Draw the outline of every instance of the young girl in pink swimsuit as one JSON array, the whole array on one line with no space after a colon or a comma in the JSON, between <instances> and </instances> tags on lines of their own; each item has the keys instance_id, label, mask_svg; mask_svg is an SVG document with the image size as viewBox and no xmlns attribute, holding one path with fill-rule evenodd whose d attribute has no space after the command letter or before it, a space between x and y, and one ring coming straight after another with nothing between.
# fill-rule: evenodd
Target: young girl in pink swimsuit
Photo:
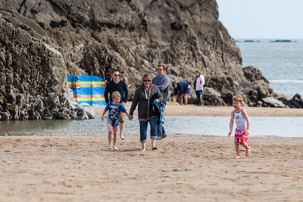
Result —
<instances>
[{"instance_id":1,"label":"young girl in pink swimsuit","mask_svg":"<svg viewBox=\"0 0 303 202\"><path fill-rule=\"evenodd\" d=\"M233 100L233 106L235 110L231 113L230 126L230 130L228 134L229 138L231 134L233 129L234 119L236 123L235 136L235 147L237 155L236 158L239 159L240 157L240 145L242 145L246 150L246 156L249 156L250 152L250 146L248 146L247 141L249 133L249 128L250 124L248 115L246 111L242 106L243 102L243 98L240 96L234 96L232 100Z\"/></svg>"}]
</instances>

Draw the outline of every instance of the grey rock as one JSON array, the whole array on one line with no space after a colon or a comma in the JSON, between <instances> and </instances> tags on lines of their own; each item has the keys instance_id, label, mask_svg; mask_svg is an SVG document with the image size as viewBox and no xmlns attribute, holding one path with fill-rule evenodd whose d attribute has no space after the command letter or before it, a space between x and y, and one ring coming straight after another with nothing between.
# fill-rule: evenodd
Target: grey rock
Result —
<instances>
[{"instance_id":1,"label":"grey rock","mask_svg":"<svg viewBox=\"0 0 303 202\"><path fill-rule=\"evenodd\" d=\"M290 108L303 108L303 102L302 98L300 94L296 94L291 100L289 100L288 104Z\"/></svg>"},{"instance_id":2,"label":"grey rock","mask_svg":"<svg viewBox=\"0 0 303 202\"><path fill-rule=\"evenodd\" d=\"M6 121L10 119L10 113L8 112L2 112L0 113L1 119L2 121Z\"/></svg>"},{"instance_id":3,"label":"grey rock","mask_svg":"<svg viewBox=\"0 0 303 202\"><path fill-rule=\"evenodd\" d=\"M269 81L265 78L260 70L253 66L248 66L243 68L244 75L247 80L251 82L261 80L266 81L264 82L269 83Z\"/></svg>"},{"instance_id":4,"label":"grey rock","mask_svg":"<svg viewBox=\"0 0 303 202\"><path fill-rule=\"evenodd\" d=\"M208 88L205 88L203 92L203 96L204 104L209 105L218 106L222 106L222 105L224 106L225 104L222 98L220 93L215 90L211 88L207 87Z\"/></svg>"},{"instance_id":5,"label":"grey rock","mask_svg":"<svg viewBox=\"0 0 303 202\"><path fill-rule=\"evenodd\" d=\"M286 107L284 103L282 101L275 99L277 98L271 97L265 97L267 98L263 98L263 106L266 107L273 107L284 108Z\"/></svg>"},{"instance_id":6,"label":"grey rock","mask_svg":"<svg viewBox=\"0 0 303 202\"><path fill-rule=\"evenodd\" d=\"M95 119L96 115L96 113L91 109L85 108L86 113L88 117L88 119Z\"/></svg>"},{"instance_id":7,"label":"grey rock","mask_svg":"<svg viewBox=\"0 0 303 202\"><path fill-rule=\"evenodd\" d=\"M78 120L82 120L89 119L87 114L84 108L78 108L77 110L77 114Z\"/></svg>"}]
</instances>

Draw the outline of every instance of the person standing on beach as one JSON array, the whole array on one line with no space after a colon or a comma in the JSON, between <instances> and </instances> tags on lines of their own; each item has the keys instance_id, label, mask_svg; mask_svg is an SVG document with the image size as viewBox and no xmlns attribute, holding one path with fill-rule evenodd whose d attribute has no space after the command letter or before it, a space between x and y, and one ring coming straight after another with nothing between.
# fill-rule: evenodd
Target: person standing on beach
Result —
<instances>
[{"instance_id":1,"label":"person standing on beach","mask_svg":"<svg viewBox=\"0 0 303 202\"><path fill-rule=\"evenodd\" d=\"M197 105L202 107L203 103L202 97L203 87L205 83L205 79L203 75L201 74L200 74L199 70L196 70L195 72L196 76L193 83L194 83L194 90L195 90L198 102Z\"/></svg>"},{"instance_id":2,"label":"person standing on beach","mask_svg":"<svg viewBox=\"0 0 303 202\"><path fill-rule=\"evenodd\" d=\"M122 81L124 82L128 90L130 88L131 84L128 83L128 78L127 77L123 77ZM125 90L123 93L123 100L125 97Z\"/></svg>"},{"instance_id":3,"label":"person standing on beach","mask_svg":"<svg viewBox=\"0 0 303 202\"><path fill-rule=\"evenodd\" d=\"M152 151L157 149L156 145L157 133L157 124L158 118L156 114L152 109L151 104L152 106L152 99L153 99L157 102L162 101L162 95L158 87L151 83L151 78L148 74L144 74L142 78L142 83L135 91L132 103L130 110L130 120L134 119L133 118L133 114L135 110L137 105L138 105L138 117L140 125L140 140L142 147L142 151L146 151L146 146L147 132L148 122L150 125L150 135L152 147Z\"/></svg>"},{"instance_id":4,"label":"person standing on beach","mask_svg":"<svg viewBox=\"0 0 303 202\"><path fill-rule=\"evenodd\" d=\"M187 97L190 93L190 88L191 88L188 82L181 81L177 83L175 82L172 83L172 87L174 88L174 98L178 97L180 104L181 105L183 104L183 100L184 98L184 103L186 106L188 102Z\"/></svg>"},{"instance_id":5,"label":"person standing on beach","mask_svg":"<svg viewBox=\"0 0 303 202\"><path fill-rule=\"evenodd\" d=\"M236 123L235 136L234 142L237 155L236 158L239 159L240 157L240 145L242 145L246 150L246 156L249 156L250 152L250 146L248 146L247 141L249 133L250 122L249 119L248 115L245 109L243 107L242 109L243 102L243 98L240 96L234 96L232 99L234 109L231 114L230 125L230 130L228 134L229 138L231 134L233 129L234 119Z\"/></svg>"},{"instance_id":6,"label":"person standing on beach","mask_svg":"<svg viewBox=\"0 0 303 202\"><path fill-rule=\"evenodd\" d=\"M112 74L112 80L109 82L108 82L106 86L104 95L106 103L108 104L108 103L113 101L111 96L114 91L118 91L120 94L122 99L120 100L121 104L125 107L125 105L128 99L128 89L125 83L121 80L120 79L120 75L118 70L114 70ZM121 113L120 122L120 137L123 141L124 137L124 135L123 134L125 122L124 121L124 115L125 114ZM109 99L108 94L110 94L110 98Z\"/></svg>"},{"instance_id":7,"label":"person standing on beach","mask_svg":"<svg viewBox=\"0 0 303 202\"><path fill-rule=\"evenodd\" d=\"M165 74L166 70L166 65L164 64L159 64L157 68L157 76L152 79L152 84L156 85L159 89L163 97L163 99L161 103L163 103L163 114L165 109L165 108L169 93L170 84L170 80L168 76ZM159 123L158 125L157 123L157 136L159 140L166 137L167 136L166 131L164 125L164 116L159 118L161 119Z\"/></svg>"},{"instance_id":8,"label":"person standing on beach","mask_svg":"<svg viewBox=\"0 0 303 202\"><path fill-rule=\"evenodd\" d=\"M108 103L105 108L102 115L102 121L104 121L104 116L107 111L109 111L108 114L107 120L108 132L109 149L111 149L112 137L112 133L113 135L113 148L116 150L118 150L117 145L117 132L119 124L120 116L121 113L125 113L128 117L130 119L129 115L127 111L124 106L120 103L121 97L120 93L118 91L114 91L111 96L113 101Z\"/></svg>"}]
</instances>

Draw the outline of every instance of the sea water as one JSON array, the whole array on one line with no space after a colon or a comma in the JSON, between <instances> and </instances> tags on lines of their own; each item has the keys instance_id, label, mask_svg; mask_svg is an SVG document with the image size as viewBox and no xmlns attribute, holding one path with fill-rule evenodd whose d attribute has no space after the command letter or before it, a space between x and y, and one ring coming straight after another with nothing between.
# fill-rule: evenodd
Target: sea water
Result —
<instances>
[{"instance_id":1,"label":"sea water","mask_svg":"<svg viewBox=\"0 0 303 202\"><path fill-rule=\"evenodd\" d=\"M243 63L243 67L252 65L256 67L262 71L263 75L270 83L270 87L276 92L285 94L292 98L298 92L302 97L303 91L303 40L291 40L291 42L271 42L276 40L274 39L258 39L248 40L254 42L247 42L243 39L237 39L235 44L239 47L242 57Z\"/></svg>"},{"instance_id":2,"label":"sea water","mask_svg":"<svg viewBox=\"0 0 303 202\"><path fill-rule=\"evenodd\" d=\"M106 122L101 122L100 116L95 119L85 120L52 120L30 121L4 121L0 122L0 136L50 136L57 135L62 136L85 135L107 135L107 129ZM229 117L208 117L186 116L179 117L175 116L167 116L165 124L168 136L183 135L214 136L227 136L229 129ZM250 121L251 125L250 130L251 136L270 136L293 137L303 137L303 125L302 127L303 117L250 117ZM133 121L126 119L125 128L125 134L138 135L139 138L139 122L135 116Z\"/></svg>"}]
</instances>

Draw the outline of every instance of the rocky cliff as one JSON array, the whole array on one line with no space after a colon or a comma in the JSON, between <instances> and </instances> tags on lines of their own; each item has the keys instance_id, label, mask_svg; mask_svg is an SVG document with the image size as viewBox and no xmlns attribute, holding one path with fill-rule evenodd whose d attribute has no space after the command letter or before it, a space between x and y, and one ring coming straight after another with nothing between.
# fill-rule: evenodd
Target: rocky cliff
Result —
<instances>
[{"instance_id":1,"label":"rocky cliff","mask_svg":"<svg viewBox=\"0 0 303 202\"><path fill-rule=\"evenodd\" d=\"M246 104L250 106L303 107L302 100L299 95L291 99L273 92L268 82L257 68L253 67L242 68L242 59L239 49L222 24L218 19L218 6L215 0L105 0L101 1L83 0L0 0L0 70L0 110L4 119L76 118L78 113L70 102L71 96L67 88L66 79L67 74L75 75L90 74L100 76L104 74L110 79L111 70L118 68L123 77L128 77L133 86L138 86L143 73L155 74L156 67L160 62L168 64L168 75L172 81L193 80L195 70L199 69L206 78L205 103L209 105L230 105L232 95L237 94L243 95ZM134 88L129 91L133 92Z\"/></svg>"}]
</instances>

